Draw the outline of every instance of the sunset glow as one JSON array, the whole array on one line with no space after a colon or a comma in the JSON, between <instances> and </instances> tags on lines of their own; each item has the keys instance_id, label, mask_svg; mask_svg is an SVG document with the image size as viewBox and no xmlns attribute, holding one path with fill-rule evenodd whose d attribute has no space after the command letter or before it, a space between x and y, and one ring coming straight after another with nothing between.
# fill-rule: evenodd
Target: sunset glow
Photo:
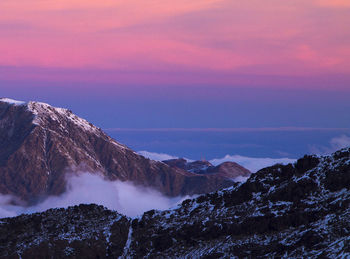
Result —
<instances>
[{"instance_id":1,"label":"sunset glow","mask_svg":"<svg viewBox=\"0 0 350 259\"><path fill-rule=\"evenodd\" d=\"M86 80L85 76L81 71L95 70L104 71L103 82L121 82L125 84L137 84L141 82L153 84L174 80L174 76L183 78L183 82L176 79L176 83L202 83L199 76L185 76L189 73L205 74L204 81L214 84L229 85L247 83L238 81L235 75L259 75L299 77L325 75L349 75L350 69L350 3L344 0L284 1L267 0L263 2L256 0L246 1L206 0L190 1L186 0L172 1L165 0L139 1L54 0L2 0L0 4L0 53L1 79L11 80L18 79L16 69L25 68L19 77L34 79L40 77L52 80L61 80L65 78L77 80ZM336 86L339 88L348 89L348 81ZM40 69L50 69L57 72L46 74ZM265 84L269 84L271 80L266 80Z\"/></svg>"}]
</instances>

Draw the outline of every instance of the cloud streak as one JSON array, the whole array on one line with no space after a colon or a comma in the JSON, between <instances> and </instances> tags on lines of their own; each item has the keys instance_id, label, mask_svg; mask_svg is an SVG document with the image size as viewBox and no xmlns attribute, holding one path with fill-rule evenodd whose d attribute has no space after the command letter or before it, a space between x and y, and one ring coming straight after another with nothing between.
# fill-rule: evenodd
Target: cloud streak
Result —
<instances>
[{"instance_id":1,"label":"cloud streak","mask_svg":"<svg viewBox=\"0 0 350 259\"><path fill-rule=\"evenodd\" d=\"M177 159L179 157L169 155L164 153L157 153L145 151L140 151L137 153L143 156L152 160L161 161L173 159Z\"/></svg>"}]
</instances>

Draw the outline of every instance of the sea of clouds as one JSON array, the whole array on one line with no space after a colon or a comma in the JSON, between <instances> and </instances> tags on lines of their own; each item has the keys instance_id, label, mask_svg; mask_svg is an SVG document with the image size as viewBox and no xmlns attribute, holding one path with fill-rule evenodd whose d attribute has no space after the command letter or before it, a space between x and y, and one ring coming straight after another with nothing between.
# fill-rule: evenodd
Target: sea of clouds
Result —
<instances>
[{"instance_id":1,"label":"sea of clouds","mask_svg":"<svg viewBox=\"0 0 350 259\"><path fill-rule=\"evenodd\" d=\"M96 173L84 173L86 172L67 176L67 191L58 196L51 196L36 205L28 207L16 197L8 195L0 195L0 218L16 216L20 214L27 213L41 212L51 208L59 208L82 204L89 204L93 203L101 205L130 217L136 217L151 209L165 210L175 206L190 197L177 197L173 198L165 196L153 189L135 185L129 182L113 181L113 182L106 180L100 175ZM297 160L289 158L259 158L236 155L227 155L224 157L210 160L209 162L215 165L228 161L236 162L254 173L265 167L271 166L277 163L282 164L294 163ZM346 135L342 135L331 139L328 147L313 147L312 153L323 154L330 153L342 148L350 146L350 137ZM159 161L178 158L178 157L162 153L158 153L143 151L137 152L148 158ZM248 178L244 177L241 179L234 179L238 182L243 182Z\"/></svg>"},{"instance_id":2,"label":"sea of clouds","mask_svg":"<svg viewBox=\"0 0 350 259\"><path fill-rule=\"evenodd\" d=\"M264 158L254 157L250 157L238 155L229 155L229 154L221 158L216 158L208 161L215 166L228 161L235 162L246 168L254 173L263 168L277 164L287 164L296 162L296 159L284 157L285 158L270 158L266 157ZM350 147L350 137L347 135L341 135L330 139L328 146L317 146L313 145L309 146L310 153L320 155L325 155L330 154L340 149ZM161 161L179 158L172 155L162 153L158 153L145 151L139 151L138 153L150 159ZM194 161L186 158L185 159L189 161Z\"/></svg>"},{"instance_id":3,"label":"sea of clouds","mask_svg":"<svg viewBox=\"0 0 350 259\"><path fill-rule=\"evenodd\" d=\"M82 204L95 204L102 205L110 209L131 217L135 217L143 214L143 213L152 209L165 210L175 206L190 197L177 197L173 198L165 196L158 192L152 189L140 186L136 186L130 182L112 181L105 180L103 177L97 174L85 173L80 173L77 175L71 175L67 176L67 191L58 196L51 196L34 206L28 207L25 204L15 197L7 195L0 195L0 218L16 216L25 213L41 212L51 208L59 208Z\"/></svg>"},{"instance_id":4,"label":"sea of clouds","mask_svg":"<svg viewBox=\"0 0 350 259\"><path fill-rule=\"evenodd\" d=\"M140 216L145 212L152 209L165 210L175 206L190 197L168 197L153 189L135 185L130 182L112 181L105 180L101 175L94 173L80 172L82 173L67 175L67 190L62 194L58 196L51 196L36 205L28 207L16 197L8 195L0 195L0 218L16 216L25 213L30 213L41 212L51 208L59 208L82 204L89 204L93 203L101 205L130 217ZM226 161L234 161L247 168L252 172L256 172L258 169L278 163L289 163L296 160L285 158L276 159L268 158L253 158L236 155L232 156L228 155L223 158L218 159L214 159L210 161L214 166ZM177 158L178 157L165 154L154 153L141 150L140 154L151 159L160 161ZM237 183L246 181L247 177L236 178Z\"/></svg>"},{"instance_id":5,"label":"sea of clouds","mask_svg":"<svg viewBox=\"0 0 350 259\"><path fill-rule=\"evenodd\" d=\"M283 158L261 158L249 157L237 155L226 155L226 157L209 160L209 162L215 166L228 161L237 163L254 173L263 168L277 164L283 164L294 163L297 159ZM138 153L150 159L154 160L161 161L178 158L178 157L162 153L157 153L145 151L140 151ZM193 161L192 160L185 158L189 161Z\"/></svg>"}]
</instances>

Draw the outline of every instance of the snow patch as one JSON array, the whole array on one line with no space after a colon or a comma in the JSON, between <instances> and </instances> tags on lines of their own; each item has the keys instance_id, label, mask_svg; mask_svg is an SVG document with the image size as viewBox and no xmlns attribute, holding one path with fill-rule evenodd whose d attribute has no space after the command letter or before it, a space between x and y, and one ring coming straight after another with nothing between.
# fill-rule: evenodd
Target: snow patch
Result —
<instances>
[{"instance_id":1,"label":"snow patch","mask_svg":"<svg viewBox=\"0 0 350 259\"><path fill-rule=\"evenodd\" d=\"M27 103L25 102L16 100L8 98L0 98L0 102L4 102L12 105L24 105Z\"/></svg>"},{"instance_id":2,"label":"snow patch","mask_svg":"<svg viewBox=\"0 0 350 259\"><path fill-rule=\"evenodd\" d=\"M129 228L128 236L126 244L125 244L123 256L119 258L128 258L127 256L129 252L132 241L132 232L133 234L132 223Z\"/></svg>"}]
</instances>

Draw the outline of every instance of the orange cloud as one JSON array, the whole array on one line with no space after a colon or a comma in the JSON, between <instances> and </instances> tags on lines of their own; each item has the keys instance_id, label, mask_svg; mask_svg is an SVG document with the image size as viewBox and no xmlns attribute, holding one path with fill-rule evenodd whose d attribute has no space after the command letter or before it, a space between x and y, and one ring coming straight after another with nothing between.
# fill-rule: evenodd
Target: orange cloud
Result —
<instances>
[{"instance_id":1,"label":"orange cloud","mask_svg":"<svg viewBox=\"0 0 350 259\"><path fill-rule=\"evenodd\" d=\"M327 7L341 8L348 7L350 8L350 1L348 0L316 0L316 4L320 6Z\"/></svg>"}]
</instances>

